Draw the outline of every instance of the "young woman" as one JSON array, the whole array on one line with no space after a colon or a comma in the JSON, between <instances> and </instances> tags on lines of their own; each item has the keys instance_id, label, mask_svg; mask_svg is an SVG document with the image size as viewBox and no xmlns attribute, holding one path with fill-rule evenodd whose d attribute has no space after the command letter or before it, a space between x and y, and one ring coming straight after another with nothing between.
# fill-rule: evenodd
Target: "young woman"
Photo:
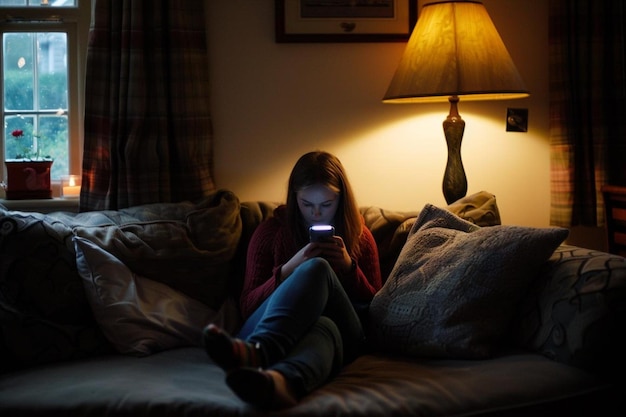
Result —
<instances>
[{"instance_id":1,"label":"young woman","mask_svg":"<svg viewBox=\"0 0 626 417\"><path fill-rule=\"evenodd\" d=\"M294 166L289 179L286 203L275 210L274 216L258 226L249 243L244 286L241 297L241 310L245 321L236 339L214 325L207 326L203 333L205 349L210 357L227 372L226 383L243 400L259 407L279 408L294 405L304 396L324 383L361 352L365 337L359 313L364 312L381 285L377 246L371 233L365 226L341 162L328 152L311 152L302 156ZM309 242L309 226L323 224L335 226L335 236L322 242Z\"/></svg>"}]
</instances>

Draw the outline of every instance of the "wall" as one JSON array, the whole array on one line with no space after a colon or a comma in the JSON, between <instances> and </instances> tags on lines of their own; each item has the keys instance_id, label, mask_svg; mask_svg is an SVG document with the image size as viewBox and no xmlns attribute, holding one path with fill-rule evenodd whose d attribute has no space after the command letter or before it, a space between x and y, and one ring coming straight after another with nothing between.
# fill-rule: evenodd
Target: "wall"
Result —
<instances>
[{"instance_id":1,"label":"wall","mask_svg":"<svg viewBox=\"0 0 626 417\"><path fill-rule=\"evenodd\" d=\"M319 44L278 44L274 42L274 0L210 0L208 4L210 63L215 141L216 179L219 187L231 189L243 200L263 200L284 201L287 177L294 162L302 153L315 149L324 149L336 154L346 166L360 203L401 210L419 210L426 202L445 206L441 185L447 152L441 124L448 112L448 104L391 105L380 102L404 49L405 43ZM468 193L486 190L496 195L504 224L549 226L548 67L548 6L546 0L483 0L532 95L527 99L492 102L461 102L459 110L466 123L462 154L468 181ZM529 109L529 131L525 133L505 132L506 107L524 107Z\"/></svg>"}]
</instances>

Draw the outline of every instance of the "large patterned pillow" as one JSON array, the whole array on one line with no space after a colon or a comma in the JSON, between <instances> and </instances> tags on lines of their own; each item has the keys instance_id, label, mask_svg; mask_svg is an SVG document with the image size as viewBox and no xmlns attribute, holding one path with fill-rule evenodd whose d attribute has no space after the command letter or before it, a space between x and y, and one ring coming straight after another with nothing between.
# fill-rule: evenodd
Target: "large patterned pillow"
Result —
<instances>
[{"instance_id":1,"label":"large patterned pillow","mask_svg":"<svg viewBox=\"0 0 626 417\"><path fill-rule=\"evenodd\" d=\"M75 237L78 270L82 278L86 294L97 321L106 337L120 353L142 356L181 346L196 346L201 343L201 329L210 322L216 323L230 332L234 331L238 324L235 304L231 302L223 302L219 309L214 309L164 284L135 274L117 258L87 239Z\"/></svg>"},{"instance_id":2,"label":"large patterned pillow","mask_svg":"<svg viewBox=\"0 0 626 417\"><path fill-rule=\"evenodd\" d=\"M594 372L613 375L621 379L626 368L626 339L624 335L626 324L626 259L620 256L569 245L561 245L545 265L538 278L534 280L518 311L512 331L514 341L522 346L539 352L550 358Z\"/></svg>"},{"instance_id":3,"label":"large patterned pillow","mask_svg":"<svg viewBox=\"0 0 626 417\"><path fill-rule=\"evenodd\" d=\"M567 229L508 226L480 227L462 219L448 211L431 205L425 205L414 225L387 282L374 298L370 307L371 338L380 348L394 353L447 358L483 358L491 356L499 347L513 316L514 310L531 280L539 268L568 234Z\"/></svg>"},{"instance_id":4,"label":"large patterned pillow","mask_svg":"<svg viewBox=\"0 0 626 417\"><path fill-rule=\"evenodd\" d=\"M76 268L71 229L60 217L35 213L12 211L0 209L0 371L51 362L91 356L111 349L98 327L86 299Z\"/></svg>"}]
</instances>

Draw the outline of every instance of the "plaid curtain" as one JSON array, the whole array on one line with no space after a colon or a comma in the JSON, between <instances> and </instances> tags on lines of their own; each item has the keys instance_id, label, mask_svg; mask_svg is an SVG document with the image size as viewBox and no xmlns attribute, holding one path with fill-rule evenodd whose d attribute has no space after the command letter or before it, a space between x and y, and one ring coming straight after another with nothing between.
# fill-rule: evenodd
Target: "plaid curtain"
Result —
<instances>
[{"instance_id":1,"label":"plaid curtain","mask_svg":"<svg viewBox=\"0 0 626 417\"><path fill-rule=\"evenodd\" d=\"M123 208L141 204L201 199L214 191L212 135L209 102L208 62L205 29L204 0L95 0L89 40L86 73L85 128L82 188L80 202L81 211Z\"/></svg>"},{"instance_id":2,"label":"plaid curtain","mask_svg":"<svg viewBox=\"0 0 626 417\"><path fill-rule=\"evenodd\" d=\"M623 0L550 0L550 126L551 182L551 224L566 227L575 225L604 226L604 213L601 187L607 183L626 184L623 156L626 152L626 75L624 34L626 17Z\"/></svg>"}]
</instances>

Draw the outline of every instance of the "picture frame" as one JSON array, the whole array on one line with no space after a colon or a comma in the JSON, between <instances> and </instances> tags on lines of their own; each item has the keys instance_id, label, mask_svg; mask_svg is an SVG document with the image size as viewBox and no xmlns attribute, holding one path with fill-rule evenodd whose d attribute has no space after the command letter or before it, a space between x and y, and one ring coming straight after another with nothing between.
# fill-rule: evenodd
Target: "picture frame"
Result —
<instances>
[{"instance_id":1,"label":"picture frame","mask_svg":"<svg viewBox=\"0 0 626 417\"><path fill-rule=\"evenodd\" d=\"M417 20L417 0L358 0L354 1L346 0L275 0L275 39L277 43L306 42L310 43L321 42L403 42L408 40Z\"/></svg>"}]
</instances>

